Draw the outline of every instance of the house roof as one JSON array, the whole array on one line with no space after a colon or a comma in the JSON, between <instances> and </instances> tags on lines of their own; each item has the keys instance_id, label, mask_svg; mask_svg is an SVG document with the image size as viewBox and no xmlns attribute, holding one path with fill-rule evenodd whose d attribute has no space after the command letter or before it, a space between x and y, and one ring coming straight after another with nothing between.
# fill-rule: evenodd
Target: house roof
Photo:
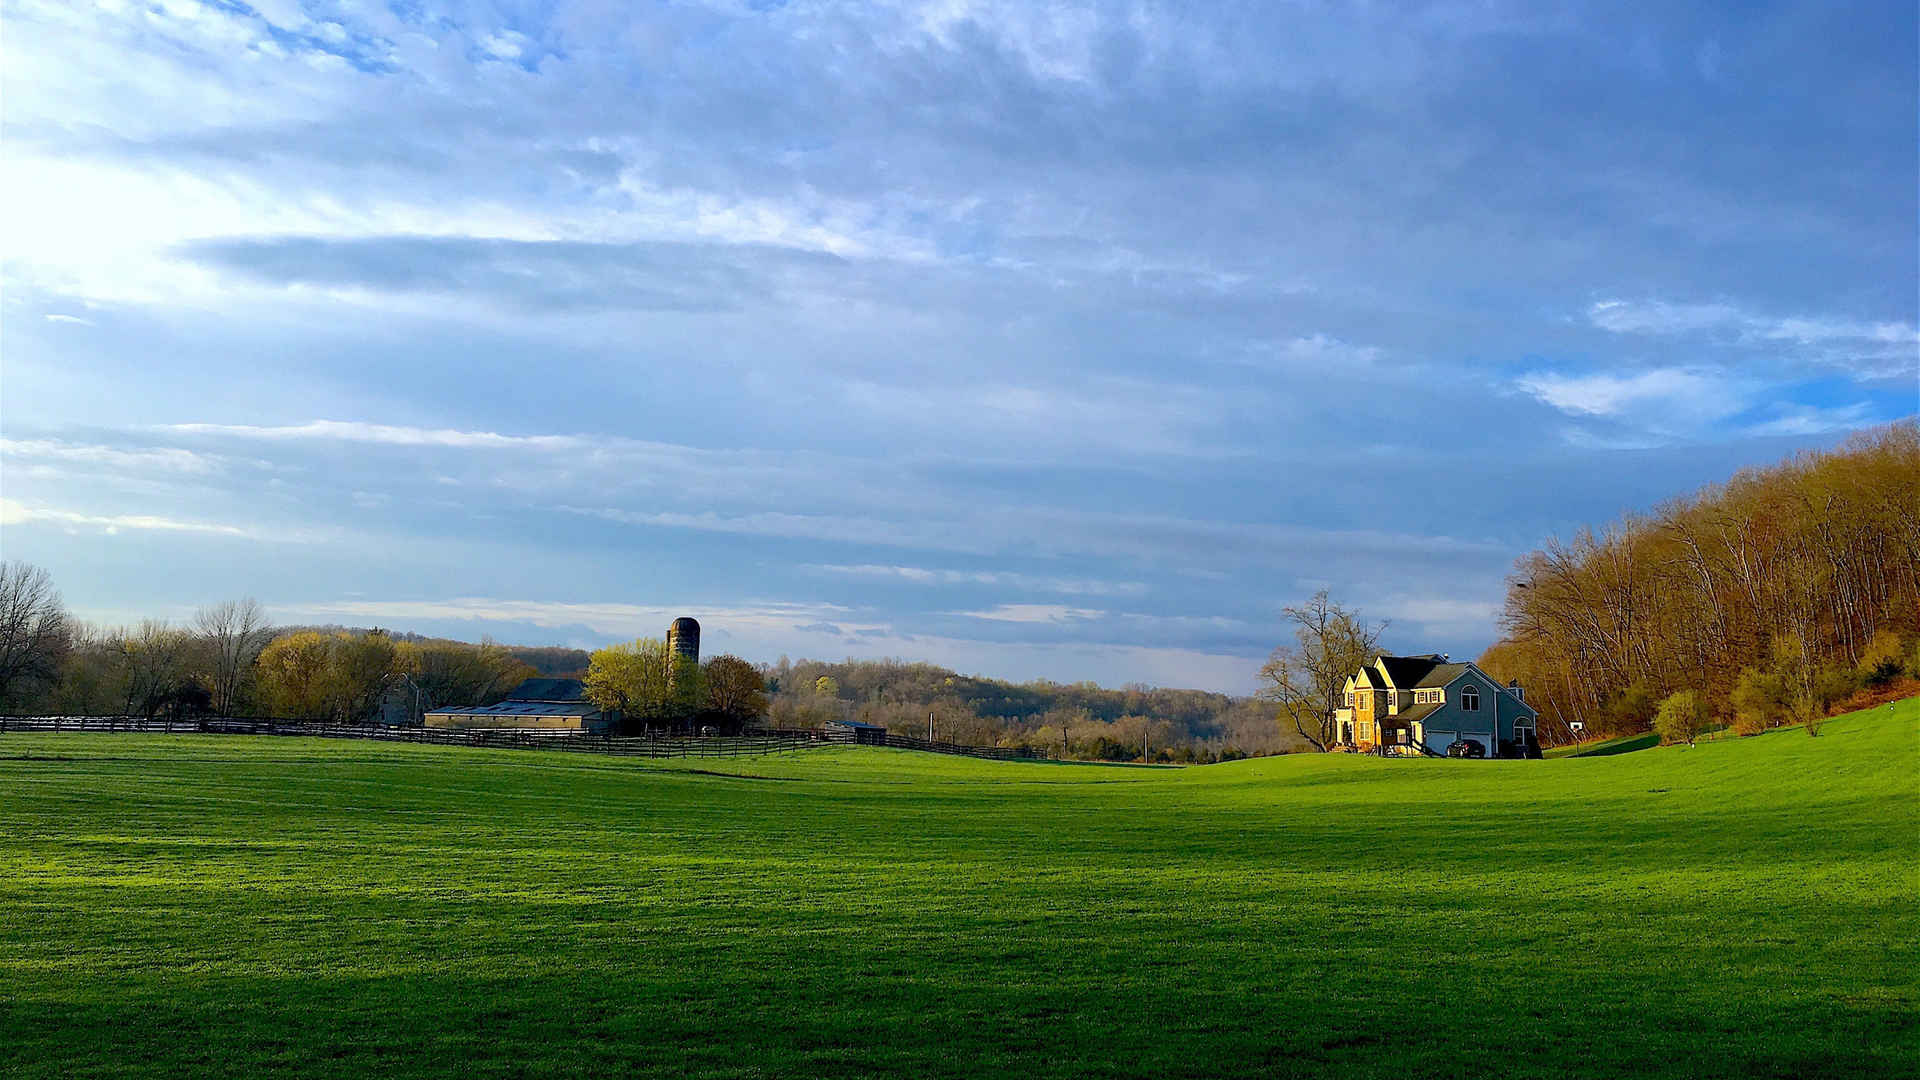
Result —
<instances>
[{"instance_id":1,"label":"house roof","mask_svg":"<svg viewBox=\"0 0 1920 1080\"><path fill-rule=\"evenodd\" d=\"M585 698L583 681L577 679L536 677L525 680L506 696L509 701L581 701Z\"/></svg>"},{"instance_id":2,"label":"house roof","mask_svg":"<svg viewBox=\"0 0 1920 1080\"><path fill-rule=\"evenodd\" d=\"M600 715L601 711L599 707L589 702L581 701L575 702L508 700L491 706L457 706L428 710L426 715L483 716L569 716L592 717Z\"/></svg>"},{"instance_id":3,"label":"house roof","mask_svg":"<svg viewBox=\"0 0 1920 1080\"><path fill-rule=\"evenodd\" d=\"M1409 723L1419 721L1442 707L1440 703L1424 703L1401 709L1387 719L1391 721L1397 721Z\"/></svg>"},{"instance_id":4,"label":"house roof","mask_svg":"<svg viewBox=\"0 0 1920 1080\"><path fill-rule=\"evenodd\" d=\"M1434 663L1411 684L1411 688L1425 688L1444 687L1474 666L1469 663Z\"/></svg>"},{"instance_id":5,"label":"house roof","mask_svg":"<svg viewBox=\"0 0 1920 1080\"><path fill-rule=\"evenodd\" d=\"M1433 667L1442 662L1440 656L1393 656L1384 654L1377 657L1375 663L1368 666L1377 673L1383 671L1388 679L1395 688L1408 688L1416 685Z\"/></svg>"}]
</instances>

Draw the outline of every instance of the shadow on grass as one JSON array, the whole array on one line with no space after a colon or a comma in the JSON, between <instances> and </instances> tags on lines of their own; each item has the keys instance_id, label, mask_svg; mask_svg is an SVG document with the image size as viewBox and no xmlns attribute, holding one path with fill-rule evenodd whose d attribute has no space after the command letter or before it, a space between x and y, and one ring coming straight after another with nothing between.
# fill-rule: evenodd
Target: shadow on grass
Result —
<instances>
[{"instance_id":1,"label":"shadow on grass","mask_svg":"<svg viewBox=\"0 0 1920 1080\"><path fill-rule=\"evenodd\" d=\"M1594 748L1570 755L1572 757L1612 756L1651 748L1659 745L1660 739L1657 734L1649 733L1638 736L1610 742Z\"/></svg>"}]
</instances>

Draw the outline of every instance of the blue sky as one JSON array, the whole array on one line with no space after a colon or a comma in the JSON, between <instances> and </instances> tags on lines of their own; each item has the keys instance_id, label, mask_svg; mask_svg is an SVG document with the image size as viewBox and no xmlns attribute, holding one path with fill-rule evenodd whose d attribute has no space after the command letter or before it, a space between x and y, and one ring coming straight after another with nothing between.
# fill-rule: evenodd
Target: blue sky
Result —
<instances>
[{"instance_id":1,"label":"blue sky","mask_svg":"<svg viewBox=\"0 0 1920 1080\"><path fill-rule=\"evenodd\" d=\"M1512 560L1543 540L1920 408L1916 329L1916 24L1913 4L1430 4L650 3L98 2L5 0L0 548L48 568L79 613L110 623L252 594L276 617L589 646L700 617L710 652L923 658L990 675L1251 689L1286 606L1319 588L1392 624L1391 645L1472 655L1490 641Z\"/></svg>"}]
</instances>

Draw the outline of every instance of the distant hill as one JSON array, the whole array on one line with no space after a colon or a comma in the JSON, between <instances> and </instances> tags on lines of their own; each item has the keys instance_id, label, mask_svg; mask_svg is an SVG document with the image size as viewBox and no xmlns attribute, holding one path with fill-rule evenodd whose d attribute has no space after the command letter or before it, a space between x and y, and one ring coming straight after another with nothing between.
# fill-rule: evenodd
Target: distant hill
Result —
<instances>
[{"instance_id":1,"label":"distant hill","mask_svg":"<svg viewBox=\"0 0 1920 1080\"><path fill-rule=\"evenodd\" d=\"M1170 761L1212 760L1290 752L1309 748L1295 734L1281 731L1270 703L1201 690L1158 688L1136 683L1114 690L1091 683L1011 682L960 673L934 664L889 660L832 662L784 659L761 669L769 685L772 721L781 726L809 727L833 717L860 719L924 738L930 725L935 738L977 745L1033 745L1079 757L1132 761L1140 757L1144 740L1148 758Z\"/></svg>"}]
</instances>

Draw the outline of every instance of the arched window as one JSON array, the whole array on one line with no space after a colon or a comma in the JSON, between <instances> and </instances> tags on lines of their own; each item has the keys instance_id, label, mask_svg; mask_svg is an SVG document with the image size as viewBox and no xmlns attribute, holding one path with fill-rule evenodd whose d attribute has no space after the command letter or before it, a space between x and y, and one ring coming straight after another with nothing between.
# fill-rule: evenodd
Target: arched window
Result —
<instances>
[{"instance_id":1,"label":"arched window","mask_svg":"<svg viewBox=\"0 0 1920 1080\"><path fill-rule=\"evenodd\" d=\"M1460 705L1463 711L1478 711L1480 704L1479 690L1477 686L1469 684L1462 688Z\"/></svg>"}]
</instances>

